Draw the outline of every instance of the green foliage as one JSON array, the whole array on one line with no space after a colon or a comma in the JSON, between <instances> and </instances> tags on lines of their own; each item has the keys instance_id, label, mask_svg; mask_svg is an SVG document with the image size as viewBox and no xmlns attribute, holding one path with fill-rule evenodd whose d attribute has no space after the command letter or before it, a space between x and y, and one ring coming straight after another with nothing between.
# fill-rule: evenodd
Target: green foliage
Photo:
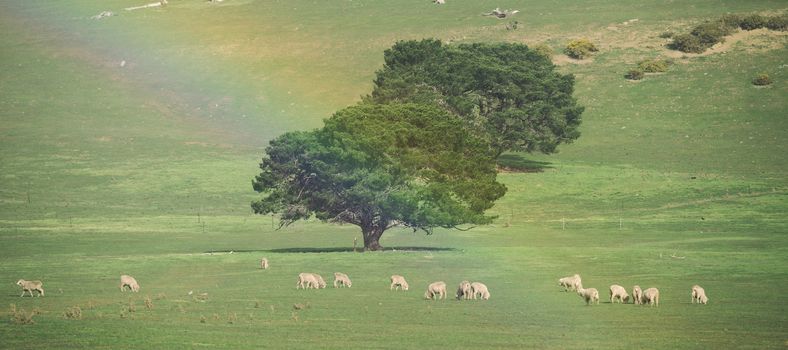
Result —
<instances>
[{"instance_id":1,"label":"green foliage","mask_svg":"<svg viewBox=\"0 0 788 350\"><path fill-rule=\"evenodd\" d=\"M668 46L669 48L689 53L701 53L715 44L724 41L724 37L731 34L735 29L740 28L746 30L752 30L766 27L773 30L785 30L788 25L788 15L785 14L777 16L766 17L756 14L745 16L734 14L727 14L714 21L707 21L693 28L691 33L674 36L674 40Z\"/></svg>"},{"instance_id":2,"label":"green foliage","mask_svg":"<svg viewBox=\"0 0 788 350\"><path fill-rule=\"evenodd\" d=\"M741 23L744 17L742 15L736 14L726 14L722 16L721 16L719 20L725 27L732 29L736 29L741 27Z\"/></svg>"},{"instance_id":3,"label":"green foliage","mask_svg":"<svg viewBox=\"0 0 788 350\"><path fill-rule=\"evenodd\" d=\"M718 21L708 21L697 26L689 33L697 38L703 46L711 47L715 44L723 41L724 36L731 34L734 28L727 26L724 22Z\"/></svg>"},{"instance_id":4,"label":"green foliage","mask_svg":"<svg viewBox=\"0 0 788 350\"><path fill-rule=\"evenodd\" d=\"M768 74L766 73L760 73L752 80L752 84L759 86L764 86L772 84L772 80Z\"/></svg>"},{"instance_id":5,"label":"green foliage","mask_svg":"<svg viewBox=\"0 0 788 350\"><path fill-rule=\"evenodd\" d=\"M593 53L598 51L595 45L587 39L577 39L569 42L565 48L564 53L568 56L575 59L583 59L591 56Z\"/></svg>"},{"instance_id":6,"label":"green foliage","mask_svg":"<svg viewBox=\"0 0 788 350\"><path fill-rule=\"evenodd\" d=\"M631 69L624 75L626 79L633 80L639 80L643 79L645 75L643 70L639 69Z\"/></svg>"},{"instance_id":7,"label":"green foliage","mask_svg":"<svg viewBox=\"0 0 788 350\"><path fill-rule=\"evenodd\" d=\"M492 218L483 214L505 191L505 187L496 182L495 161L485 140L467 132L460 119L435 106L412 104L363 104L341 110L325 121L324 128L316 131L287 133L272 141L260 166L262 170L253 183L255 190L266 194L265 198L252 204L257 214L280 213L281 226L315 215L319 220L352 224L361 227L367 249L379 249L378 240L383 231L395 225L430 231L435 227L451 228L464 223L482 224L490 222Z\"/></svg>"},{"instance_id":8,"label":"green foliage","mask_svg":"<svg viewBox=\"0 0 788 350\"><path fill-rule=\"evenodd\" d=\"M733 24L720 20L714 21L707 21L693 28L689 34L684 34L675 36L673 42L668 46L672 49L690 53L701 53L716 44L724 40L724 36L729 35L735 29L729 26ZM730 21L735 20L731 17Z\"/></svg>"},{"instance_id":9,"label":"green foliage","mask_svg":"<svg viewBox=\"0 0 788 350\"><path fill-rule=\"evenodd\" d=\"M547 58L547 59L551 59L554 54L554 51L552 47L545 43L539 43L534 45L530 46L530 49L537 53Z\"/></svg>"},{"instance_id":10,"label":"green foliage","mask_svg":"<svg viewBox=\"0 0 788 350\"><path fill-rule=\"evenodd\" d=\"M788 14L781 14L783 15L772 16L768 18L765 25L768 29L773 30L785 31L788 30Z\"/></svg>"},{"instance_id":11,"label":"green foliage","mask_svg":"<svg viewBox=\"0 0 788 350\"><path fill-rule=\"evenodd\" d=\"M465 121L467 127L487 139L498 155L504 151L516 151L553 153L560 144L570 143L579 137L580 116L583 110L572 95L574 90L574 75L557 73L554 65L545 55L520 44L498 43L491 44L483 43L452 45L442 45L440 41L429 39L420 41L400 41L384 52L385 67L377 72L372 93L365 97L365 101L374 103L405 102L437 105L459 116Z\"/></svg>"},{"instance_id":12,"label":"green foliage","mask_svg":"<svg viewBox=\"0 0 788 350\"><path fill-rule=\"evenodd\" d=\"M673 41L668 45L669 48L683 52L690 53L701 53L711 46L703 44L700 39L696 36L691 34L681 34L673 37Z\"/></svg>"},{"instance_id":13,"label":"green foliage","mask_svg":"<svg viewBox=\"0 0 788 350\"><path fill-rule=\"evenodd\" d=\"M666 60L662 59L648 59L650 60L645 60L638 63L638 67L642 72L649 73L655 73L666 72L670 63Z\"/></svg>"},{"instance_id":14,"label":"green foliage","mask_svg":"<svg viewBox=\"0 0 788 350\"><path fill-rule=\"evenodd\" d=\"M761 28L765 27L768 19L766 17L756 14L754 14L749 16L743 17L739 23L739 27L744 30L752 30Z\"/></svg>"}]
</instances>

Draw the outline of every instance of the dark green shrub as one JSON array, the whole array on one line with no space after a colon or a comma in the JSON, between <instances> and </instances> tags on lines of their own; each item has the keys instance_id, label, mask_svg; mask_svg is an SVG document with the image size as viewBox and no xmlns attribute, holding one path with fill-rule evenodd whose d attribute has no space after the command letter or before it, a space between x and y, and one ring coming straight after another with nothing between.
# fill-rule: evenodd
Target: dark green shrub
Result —
<instances>
[{"instance_id":1,"label":"dark green shrub","mask_svg":"<svg viewBox=\"0 0 788 350\"><path fill-rule=\"evenodd\" d=\"M768 18L765 25L768 29L773 30L785 31L788 30L788 14L784 14L779 16L773 16Z\"/></svg>"},{"instance_id":2,"label":"dark green shrub","mask_svg":"<svg viewBox=\"0 0 788 350\"><path fill-rule=\"evenodd\" d=\"M645 75L643 71L639 69L631 69L623 76L627 79L632 80L639 80L643 79Z\"/></svg>"},{"instance_id":3,"label":"dark green shrub","mask_svg":"<svg viewBox=\"0 0 788 350\"><path fill-rule=\"evenodd\" d=\"M669 66L669 62L665 60L659 59L655 59L651 60L645 60L638 63L638 69L646 73L655 73L666 72Z\"/></svg>"},{"instance_id":4,"label":"dark green shrub","mask_svg":"<svg viewBox=\"0 0 788 350\"><path fill-rule=\"evenodd\" d=\"M728 27L721 21L704 22L693 29L690 34L698 38L701 43L710 47L715 44L723 41L723 37L732 33L733 29Z\"/></svg>"},{"instance_id":5,"label":"dark green shrub","mask_svg":"<svg viewBox=\"0 0 788 350\"><path fill-rule=\"evenodd\" d=\"M732 29L736 29L740 27L743 18L741 15L735 14L726 14L721 17L719 21L726 27Z\"/></svg>"},{"instance_id":6,"label":"dark green shrub","mask_svg":"<svg viewBox=\"0 0 788 350\"><path fill-rule=\"evenodd\" d=\"M764 73L760 73L762 74L758 74L753 80L752 83L757 86L764 86L772 84L772 81L768 74Z\"/></svg>"},{"instance_id":7,"label":"dark green shrub","mask_svg":"<svg viewBox=\"0 0 788 350\"><path fill-rule=\"evenodd\" d=\"M752 30L761 28L765 27L768 19L760 15L754 14L756 15L752 15L742 18L742 19L739 25L741 29L748 30Z\"/></svg>"},{"instance_id":8,"label":"dark green shrub","mask_svg":"<svg viewBox=\"0 0 788 350\"><path fill-rule=\"evenodd\" d=\"M568 56L572 58L579 59L583 59L589 56L594 52L597 52L598 50L594 44L587 39L577 39L572 41L568 44L564 50L564 53Z\"/></svg>"},{"instance_id":9,"label":"dark green shrub","mask_svg":"<svg viewBox=\"0 0 788 350\"><path fill-rule=\"evenodd\" d=\"M554 51L550 46L545 43L540 43L532 46L530 46L530 49L538 54L543 56L549 59L553 56L554 52Z\"/></svg>"},{"instance_id":10,"label":"dark green shrub","mask_svg":"<svg viewBox=\"0 0 788 350\"><path fill-rule=\"evenodd\" d=\"M667 46L671 49L676 50L683 52L690 53L702 53L708 48L712 46L707 44L702 43L699 38L691 34L682 34L674 37L672 42Z\"/></svg>"}]
</instances>

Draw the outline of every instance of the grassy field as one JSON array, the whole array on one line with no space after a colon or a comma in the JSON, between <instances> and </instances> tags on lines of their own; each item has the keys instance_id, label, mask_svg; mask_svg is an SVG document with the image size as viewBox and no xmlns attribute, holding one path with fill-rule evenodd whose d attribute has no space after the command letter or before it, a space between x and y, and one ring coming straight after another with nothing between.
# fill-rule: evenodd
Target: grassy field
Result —
<instances>
[{"instance_id":1,"label":"grassy field","mask_svg":"<svg viewBox=\"0 0 788 350\"><path fill-rule=\"evenodd\" d=\"M707 348L784 349L788 344L788 218L788 84L788 34L766 31L726 42L724 48L707 55L677 55L664 49L663 31L684 32L695 24L725 13L779 13L788 10L783 1L590 1L559 5L553 1L451 1L440 7L425 1L273 1L227 0L219 5L197 0L171 0L167 9L122 10L145 2L127 0L1 2L0 6L0 282L0 349L53 348L561 348ZM385 49L398 40L429 37L455 42L502 41L549 44L558 54L568 40L586 36L602 49L590 61L572 62L556 54L559 70L577 75L576 95L585 109L581 138L552 155L505 154L503 165L529 170L499 174L510 190L491 211L500 216L494 224L465 232L438 230L432 235L394 230L385 234L380 244L397 250L365 254L351 252L358 228L309 221L275 232L271 217L252 216L249 204L256 196L250 184L268 140L288 130L316 128L335 110L353 104L368 91ZM463 279L486 282L492 294L490 301L423 301L426 284L444 279L452 290ZM608 285L659 287L662 299L658 308L608 304ZM333 271L345 272L354 280L352 289L294 290L298 272L320 272L331 285ZM633 84L622 76L641 59L670 56L675 62L668 71ZM587 307L577 295L561 292L556 279L579 272L586 286L601 290L601 305ZM43 280L47 296L19 298L18 278ZM518 9L516 30L506 30L511 21L479 16L496 7ZM120 274L135 275L142 287L140 294L121 293L116 286ZM690 305L690 286L702 284L711 298L707 306ZM406 275L412 289L406 292L388 291L389 275ZM12 308L37 311L32 325L15 323ZM757 89L749 81L763 71L776 83ZM82 319L66 319L63 312L78 305ZM89 18L107 9L118 15L96 21ZM271 270L257 269L263 255L271 261Z\"/></svg>"}]
</instances>

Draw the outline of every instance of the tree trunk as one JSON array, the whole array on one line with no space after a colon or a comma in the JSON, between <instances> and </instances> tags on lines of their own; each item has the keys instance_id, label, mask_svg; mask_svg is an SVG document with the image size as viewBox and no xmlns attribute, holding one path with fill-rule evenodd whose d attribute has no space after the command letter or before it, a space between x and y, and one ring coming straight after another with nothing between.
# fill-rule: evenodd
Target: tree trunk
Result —
<instances>
[{"instance_id":1,"label":"tree trunk","mask_svg":"<svg viewBox=\"0 0 788 350\"><path fill-rule=\"evenodd\" d=\"M382 235L384 230L379 227L373 227L362 227L362 232L363 234L365 251L374 251L383 250L383 247L379 244L379 240Z\"/></svg>"}]
</instances>

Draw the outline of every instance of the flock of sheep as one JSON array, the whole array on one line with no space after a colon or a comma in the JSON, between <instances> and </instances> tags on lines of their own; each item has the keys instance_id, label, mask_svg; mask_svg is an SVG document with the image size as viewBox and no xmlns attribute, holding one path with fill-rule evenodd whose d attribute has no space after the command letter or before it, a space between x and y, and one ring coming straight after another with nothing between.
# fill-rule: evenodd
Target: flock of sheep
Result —
<instances>
[{"instance_id":1,"label":"flock of sheep","mask_svg":"<svg viewBox=\"0 0 788 350\"><path fill-rule=\"evenodd\" d=\"M486 285L480 282L476 282L462 281L459 286L455 295L458 300L463 299L478 299L487 300L491 297ZM299 274L296 284L296 289L318 289L325 288L327 284L321 275L314 273L308 273L304 272ZM437 299L446 299L447 293L446 283L442 281L439 281L429 284L423 298L432 300ZM31 297L34 296L33 291L37 291L39 297L44 295L43 283L37 280L31 281L20 279L16 284L21 287L23 291L21 297L23 297L25 293L29 293ZM133 292L139 292L140 286L134 277L127 275L120 275L120 290L124 291L127 289ZM409 288L409 284L402 275L392 275L390 278L390 289L407 291ZM345 287L352 288L352 282L347 274L336 272L334 274L335 279L333 284L335 288ZM269 262L267 258L260 259L260 269L269 269Z\"/></svg>"},{"instance_id":2,"label":"flock of sheep","mask_svg":"<svg viewBox=\"0 0 788 350\"><path fill-rule=\"evenodd\" d=\"M22 288L22 293L20 297L24 296L26 292L32 297L34 296L33 291L37 291L39 297L44 295L43 283L38 280L29 281L21 279L15 283ZM127 286L129 290L135 292L139 292L140 287L136 279L131 276L127 275L120 275L120 290L124 292Z\"/></svg>"},{"instance_id":3,"label":"flock of sheep","mask_svg":"<svg viewBox=\"0 0 788 350\"><path fill-rule=\"evenodd\" d=\"M635 285L630 296L625 288L614 283L609 289L611 304L616 302L627 303L631 297L636 305L647 304L658 307L660 294L658 288L649 288L643 291L640 286ZM579 274L558 279L558 284L566 291L575 291L589 305L594 303L599 304L599 291L595 288L584 288ZM471 282L464 280L459 285L455 295L458 300L478 299L487 300L491 297L487 286L480 282ZM317 273L299 273L295 289L320 289L326 287L326 283L322 276ZM423 299L435 300L446 299L448 293L446 283L442 281L437 281L428 285ZM28 292L32 298L35 290L39 297L44 295L43 283L37 280L31 281L20 279L16 284L22 288L21 298ZM126 288L133 292L139 292L140 286L134 277L127 275L120 275L120 290L125 292ZM407 291L410 286L402 275L391 275L390 280L390 289ZM698 285L694 285L691 290L692 303L707 304L708 299L703 288ZM352 286L352 282L347 274L335 271L333 284L335 288ZM269 266L268 258L262 258L260 262L260 268L268 270Z\"/></svg>"},{"instance_id":4,"label":"flock of sheep","mask_svg":"<svg viewBox=\"0 0 788 350\"><path fill-rule=\"evenodd\" d=\"M462 281L459 286L455 296L459 300L477 299L488 300L490 296L487 286L483 283L477 282ZM315 289L325 288L327 284L321 275L314 273L301 272L298 276L296 284L296 289L306 289L310 288ZM439 299L446 299L447 293L446 283L442 281L437 281L428 285L427 290L424 295L424 299L434 300ZM409 289L409 285L405 278L400 275L392 275L390 278L390 290L401 290L406 291ZM352 282L348 275L340 272L334 272L335 279L333 284L335 288L344 287L351 288ZM267 258L261 258L260 265L260 269L268 269L269 265Z\"/></svg>"},{"instance_id":5,"label":"flock of sheep","mask_svg":"<svg viewBox=\"0 0 788 350\"><path fill-rule=\"evenodd\" d=\"M455 296L459 300L477 299L488 300L490 296L487 286L483 283L477 282L462 281L459 286ZM321 275L314 273L308 273L304 272L299 274L296 284L296 289L306 289L311 288L316 289L325 288L327 284ZM424 295L424 299L436 300L439 299L446 299L447 295L447 290L446 283L442 281L437 281L428 285L427 290ZM407 291L409 288L409 284L402 275L392 275L390 278L390 290L400 290ZM352 282L346 274L339 272L335 272L334 287L352 287ZM267 269L267 260L263 260L260 267Z\"/></svg>"},{"instance_id":6,"label":"flock of sheep","mask_svg":"<svg viewBox=\"0 0 788 350\"><path fill-rule=\"evenodd\" d=\"M558 279L559 286L563 287L565 292L571 290L576 292L589 305L594 303L599 304L599 291L595 288L583 288L581 277L578 274ZM633 288L631 297L635 305L648 304L652 306L659 306L660 291L656 288L649 288L643 291L640 286L636 285ZM620 303L627 303L630 297L625 288L616 284L612 284L609 289L611 304L616 302L616 300ZM707 304L708 299L703 288L698 285L694 285L691 290L692 303Z\"/></svg>"}]
</instances>

